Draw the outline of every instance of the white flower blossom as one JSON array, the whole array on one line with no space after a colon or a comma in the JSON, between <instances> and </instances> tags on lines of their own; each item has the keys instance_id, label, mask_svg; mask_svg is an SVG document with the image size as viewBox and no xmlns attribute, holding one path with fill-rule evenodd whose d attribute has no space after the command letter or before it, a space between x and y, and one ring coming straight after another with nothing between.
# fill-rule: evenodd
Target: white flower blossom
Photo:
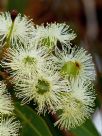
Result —
<instances>
[{"instance_id":1,"label":"white flower blossom","mask_svg":"<svg viewBox=\"0 0 102 136\"><path fill-rule=\"evenodd\" d=\"M36 35L34 31L34 34L35 38L33 40L39 44L46 46L50 48L54 48L52 47L56 46L58 40L59 41L67 46L68 45L70 45L70 41L74 39L76 37L76 33L75 35L70 28L69 30L69 26L64 23L50 23L52 24L47 24L47 25L45 28L44 25L38 26L37 25L36 31Z\"/></svg>"},{"instance_id":2,"label":"white flower blossom","mask_svg":"<svg viewBox=\"0 0 102 136\"><path fill-rule=\"evenodd\" d=\"M6 85L2 82L0 82L0 114L8 114L8 115L12 113L14 109L14 108L11 98L10 94L8 93L6 89Z\"/></svg>"},{"instance_id":3,"label":"white flower blossom","mask_svg":"<svg viewBox=\"0 0 102 136\"><path fill-rule=\"evenodd\" d=\"M18 43L18 42L20 43L24 43L25 45L28 41L28 40L32 38L33 29L34 29L33 25L30 19L29 21L28 18L25 16L22 17L21 14L18 14L13 23L13 20L12 22L11 14L8 12L4 12L3 14L3 11L0 15L0 41L2 44L6 42L4 41L8 42L6 41L9 36L10 40L9 38L11 45L12 46ZM11 31L12 28L12 33Z\"/></svg>"},{"instance_id":4,"label":"white flower blossom","mask_svg":"<svg viewBox=\"0 0 102 136\"><path fill-rule=\"evenodd\" d=\"M10 48L5 54L4 60L2 62L2 66L3 64L4 68L8 68L10 71L13 77L15 77L16 81L18 80L16 79L23 78L25 76L31 76L33 72L33 76L35 73L35 77L41 70L42 69L44 69L44 65L46 64L46 56L48 55L47 52L46 48L42 47L35 47L37 46L33 47L33 49L29 49L29 47L26 48L20 47L14 49L13 47L12 49Z\"/></svg>"},{"instance_id":5,"label":"white flower blossom","mask_svg":"<svg viewBox=\"0 0 102 136\"><path fill-rule=\"evenodd\" d=\"M0 136L19 136L19 130L21 126L20 127L20 122L15 120L15 117L6 118L2 117L0 121Z\"/></svg>"},{"instance_id":6,"label":"white flower blossom","mask_svg":"<svg viewBox=\"0 0 102 136\"><path fill-rule=\"evenodd\" d=\"M16 83L15 88L16 93L18 98L22 98L23 100L22 99L22 104L24 104L32 100L37 103L38 107L38 109L37 107L38 113L45 113L48 108L49 112L50 110L54 111L54 106L59 103L59 98L57 94L58 92L65 91L66 91L66 92L70 90L68 90L67 81L62 79L57 73L53 74L52 75L52 70L50 74L49 74L46 72L41 72L38 78L39 79L32 78L28 80L22 80L18 83Z\"/></svg>"},{"instance_id":7,"label":"white flower blossom","mask_svg":"<svg viewBox=\"0 0 102 136\"><path fill-rule=\"evenodd\" d=\"M70 90L70 92L68 93L62 93L61 98L63 98L59 100L61 100L60 106L59 104L57 108L56 108L59 112L60 110L59 120L54 124L57 125L61 128L69 129L75 127L79 126L83 123L84 123L86 119L90 117L94 110L93 111L95 97L95 93L93 87L93 86L90 82L86 82L88 83L81 81L83 82L74 81L73 80L69 86Z\"/></svg>"},{"instance_id":8,"label":"white flower blossom","mask_svg":"<svg viewBox=\"0 0 102 136\"><path fill-rule=\"evenodd\" d=\"M93 63L91 54L88 54L88 52L84 50L86 49L80 48L81 49L77 48L79 49L73 48L71 49L63 48L63 51L57 50L56 53L56 57L52 57L52 59L50 58L55 64L57 67L57 69L60 73L61 74L66 77L77 78L79 80L95 80L96 75L94 63Z\"/></svg>"}]
</instances>

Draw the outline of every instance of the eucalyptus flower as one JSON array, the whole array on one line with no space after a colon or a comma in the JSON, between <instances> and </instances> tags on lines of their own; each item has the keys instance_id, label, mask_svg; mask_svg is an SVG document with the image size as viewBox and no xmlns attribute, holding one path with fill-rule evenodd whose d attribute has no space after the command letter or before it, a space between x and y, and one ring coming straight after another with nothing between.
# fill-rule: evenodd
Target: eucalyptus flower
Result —
<instances>
[{"instance_id":1,"label":"eucalyptus flower","mask_svg":"<svg viewBox=\"0 0 102 136\"><path fill-rule=\"evenodd\" d=\"M19 136L19 130L21 126L20 127L20 122L15 120L15 117L6 118L2 117L0 121L0 136Z\"/></svg>"},{"instance_id":2,"label":"eucalyptus flower","mask_svg":"<svg viewBox=\"0 0 102 136\"><path fill-rule=\"evenodd\" d=\"M33 30L34 29L33 24L26 16L22 16L21 14L17 14L16 11L12 11L11 13L7 12L1 12L0 17L0 41L3 46L5 44L3 43L9 44L11 44L6 46L12 46L17 44L18 43L22 43L26 44L28 41L28 40L32 38L32 34Z\"/></svg>"},{"instance_id":3,"label":"eucalyptus flower","mask_svg":"<svg viewBox=\"0 0 102 136\"><path fill-rule=\"evenodd\" d=\"M8 93L6 89L6 85L2 82L0 82L0 114L8 114L8 115L12 113L14 109L13 102L12 102L10 94Z\"/></svg>"},{"instance_id":4,"label":"eucalyptus flower","mask_svg":"<svg viewBox=\"0 0 102 136\"><path fill-rule=\"evenodd\" d=\"M35 38L34 39L35 42L44 46L47 46L49 48L53 48L55 45L56 47L57 41L59 41L67 46L68 45L70 45L70 41L71 41L76 37L76 33L75 35L74 33L70 28L69 30L69 26L67 24L63 23L59 24L61 23L50 23L52 24L47 24L46 28L44 25L38 26L37 25L36 31L36 35L34 31Z\"/></svg>"},{"instance_id":5,"label":"eucalyptus flower","mask_svg":"<svg viewBox=\"0 0 102 136\"><path fill-rule=\"evenodd\" d=\"M94 63L93 63L91 54L88 53L85 49L81 48L76 49L76 47L71 49L65 48L64 47L62 51L58 50L56 52L56 57L52 57L52 61L57 65L57 69L60 73L63 76L68 77L75 78L79 80L95 80L96 75L95 70Z\"/></svg>"},{"instance_id":6,"label":"eucalyptus flower","mask_svg":"<svg viewBox=\"0 0 102 136\"><path fill-rule=\"evenodd\" d=\"M58 92L65 91L66 91L66 92L70 90L68 90L67 81L62 79L57 73L52 74L52 70L49 74L45 72L41 72L39 75L38 79L35 79L32 75L31 81L30 79L28 80L21 80L20 82L16 83L15 88L16 94L18 95L15 95L19 98L24 99L22 100L22 104L24 104L30 102L32 99L36 104L37 102L38 107L37 109L38 113L45 113L47 110L47 108L50 112L50 110L54 111L54 106L58 104L59 100L59 98L57 94Z\"/></svg>"},{"instance_id":7,"label":"eucalyptus flower","mask_svg":"<svg viewBox=\"0 0 102 136\"><path fill-rule=\"evenodd\" d=\"M73 81L69 84L70 92L68 93L64 93L60 94L61 100L60 98L61 102L56 109L59 111L60 115L59 113L59 118L57 122L54 124L57 125L61 128L69 129L72 128L79 126L83 123L85 122L85 120L89 118L93 112L94 111L93 108L95 106L94 102L95 98L95 93L93 87L93 85L89 82L83 82Z\"/></svg>"},{"instance_id":8,"label":"eucalyptus flower","mask_svg":"<svg viewBox=\"0 0 102 136\"><path fill-rule=\"evenodd\" d=\"M16 80L16 81L20 78L24 78L25 76L29 76L28 77L35 74L36 77L37 75L41 70L42 68L43 70L44 66L46 63L47 52L46 48L42 47L40 47L34 46L33 49L29 49L29 47L25 48L21 47L14 48L10 48L5 54L4 60L2 62L2 66L3 64L4 68L8 68L8 69L12 75Z\"/></svg>"}]
</instances>

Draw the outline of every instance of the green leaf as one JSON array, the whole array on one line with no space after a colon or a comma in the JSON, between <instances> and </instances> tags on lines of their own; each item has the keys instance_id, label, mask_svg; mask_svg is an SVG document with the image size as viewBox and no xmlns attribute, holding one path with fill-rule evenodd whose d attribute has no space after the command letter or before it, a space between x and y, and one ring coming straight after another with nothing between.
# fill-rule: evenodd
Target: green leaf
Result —
<instances>
[{"instance_id":1,"label":"green leaf","mask_svg":"<svg viewBox=\"0 0 102 136\"><path fill-rule=\"evenodd\" d=\"M71 130L72 133L76 135L74 136L100 136L95 127L91 120L92 119L88 120L82 125L81 126Z\"/></svg>"},{"instance_id":2,"label":"green leaf","mask_svg":"<svg viewBox=\"0 0 102 136\"><path fill-rule=\"evenodd\" d=\"M52 135L48 127L45 122L40 116L41 115L36 115L38 114L29 107L25 105L26 106L21 106L19 102L18 102L16 103L15 104L15 111L17 116L21 122L22 124L22 130L21 135L24 136L52 136Z\"/></svg>"},{"instance_id":3,"label":"green leaf","mask_svg":"<svg viewBox=\"0 0 102 136\"><path fill-rule=\"evenodd\" d=\"M54 136L62 136L63 134L57 126L54 126L55 121L52 117L51 114L46 113L44 117L43 117L49 127L51 132L53 135Z\"/></svg>"},{"instance_id":4,"label":"green leaf","mask_svg":"<svg viewBox=\"0 0 102 136\"><path fill-rule=\"evenodd\" d=\"M10 11L15 9L19 12L22 13L24 13L25 8L26 8L28 1L29 0L10 0L8 1L7 10L9 10Z\"/></svg>"}]
</instances>

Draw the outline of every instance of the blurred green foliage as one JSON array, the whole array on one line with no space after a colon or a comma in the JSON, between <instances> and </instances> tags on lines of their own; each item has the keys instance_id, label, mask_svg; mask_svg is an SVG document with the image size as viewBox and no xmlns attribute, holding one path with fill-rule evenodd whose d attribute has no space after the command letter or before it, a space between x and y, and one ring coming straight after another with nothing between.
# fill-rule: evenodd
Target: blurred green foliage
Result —
<instances>
[{"instance_id":1,"label":"blurred green foliage","mask_svg":"<svg viewBox=\"0 0 102 136\"><path fill-rule=\"evenodd\" d=\"M15 9L19 12L23 14L28 2L28 0L9 0L7 7L7 10L10 11Z\"/></svg>"},{"instance_id":2,"label":"blurred green foliage","mask_svg":"<svg viewBox=\"0 0 102 136\"><path fill-rule=\"evenodd\" d=\"M96 129L91 120L92 119L88 120L82 125L81 126L71 130L71 133L72 131L75 135L76 136L99 136L99 134Z\"/></svg>"},{"instance_id":3,"label":"blurred green foliage","mask_svg":"<svg viewBox=\"0 0 102 136\"><path fill-rule=\"evenodd\" d=\"M40 116L36 114L36 112L32 110L29 106L21 106L19 102L15 103L15 112L17 116L21 122L22 126L22 130L21 135L24 136L52 136L52 135L48 127L45 122Z\"/></svg>"}]
</instances>

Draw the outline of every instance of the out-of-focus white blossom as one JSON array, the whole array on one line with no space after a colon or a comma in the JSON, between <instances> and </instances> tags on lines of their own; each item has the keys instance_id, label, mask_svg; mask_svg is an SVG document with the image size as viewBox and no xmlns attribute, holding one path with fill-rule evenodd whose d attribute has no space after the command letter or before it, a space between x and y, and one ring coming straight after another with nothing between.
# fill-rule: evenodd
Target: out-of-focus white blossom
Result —
<instances>
[{"instance_id":1,"label":"out-of-focus white blossom","mask_svg":"<svg viewBox=\"0 0 102 136\"><path fill-rule=\"evenodd\" d=\"M12 113L14 109L13 102L12 102L10 94L9 95L6 89L6 85L2 82L0 82L0 114L8 114L8 115Z\"/></svg>"},{"instance_id":2,"label":"out-of-focus white blossom","mask_svg":"<svg viewBox=\"0 0 102 136\"><path fill-rule=\"evenodd\" d=\"M21 126L20 127L20 122L15 120L15 117L6 118L2 117L0 120L0 136L19 136L19 130Z\"/></svg>"},{"instance_id":3,"label":"out-of-focus white blossom","mask_svg":"<svg viewBox=\"0 0 102 136\"><path fill-rule=\"evenodd\" d=\"M61 114L59 116L59 120L54 124L56 124L60 127L62 128L69 129L74 127L79 126L83 123L85 122L85 120L91 116L91 113L93 113L93 108L95 104L94 103L95 98L95 94L92 84L90 82L86 82L88 83L81 81L83 82L78 82L73 80L69 85L70 91L69 93L61 93L63 94L59 96L63 99L59 99L61 100L60 106L59 104L57 108L58 110L58 112L59 110Z\"/></svg>"}]
</instances>

